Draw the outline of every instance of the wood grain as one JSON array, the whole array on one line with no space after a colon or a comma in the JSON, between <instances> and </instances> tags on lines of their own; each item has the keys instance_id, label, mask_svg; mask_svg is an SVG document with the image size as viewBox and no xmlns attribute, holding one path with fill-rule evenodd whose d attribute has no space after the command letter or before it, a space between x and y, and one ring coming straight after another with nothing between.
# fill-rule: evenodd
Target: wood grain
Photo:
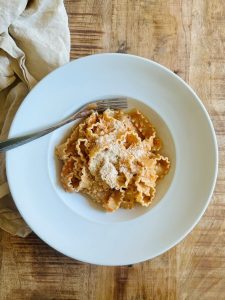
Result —
<instances>
[{"instance_id":1,"label":"wood grain","mask_svg":"<svg viewBox=\"0 0 225 300\"><path fill-rule=\"evenodd\" d=\"M111 0L67 0L65 2L69 17L72 44L71 51L71 58L73 59L94 53L107 52L120 52L137 54L154 60L168 67L188 82L196 91L201 98L211 116L217 134L220 156L219 174L216 188L212 201L202 219L189 236L176 247L161 256L149 261L128 267L104 267L91 265L72 260L58 253L46 245L33 234L26 239L13 237L4 232L0 232L0 299L104 299L108 300L115 299L147 299L225 299L225 137L225 2L221 0Z\"/></svg>"}]
</instances>

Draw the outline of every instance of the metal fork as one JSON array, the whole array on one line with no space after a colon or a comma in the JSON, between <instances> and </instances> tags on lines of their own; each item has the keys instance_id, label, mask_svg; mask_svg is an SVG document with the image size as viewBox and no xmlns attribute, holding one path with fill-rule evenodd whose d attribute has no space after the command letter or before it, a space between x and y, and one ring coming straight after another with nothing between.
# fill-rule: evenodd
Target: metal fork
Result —
<instances>
[{"instance_id":1,"label":"metal fork","mask_svg":"<svg viewBox=\"0 0 225 300\"><path fill-rule=\"evenodd\" d=\"M88 104L84 106L80 109L65 119L45 129L29 134L18 137L7 139L0 142L0 152L5 152L9 150L17 147L32 141L46 135L63 126L79 118L87 117L89 115L94 111L102 112L109 108L115 110L126 109L128 105L127 102L127 98L116 98L112 99L104 100L99 100Z\"/></svg>"}]
</instances>

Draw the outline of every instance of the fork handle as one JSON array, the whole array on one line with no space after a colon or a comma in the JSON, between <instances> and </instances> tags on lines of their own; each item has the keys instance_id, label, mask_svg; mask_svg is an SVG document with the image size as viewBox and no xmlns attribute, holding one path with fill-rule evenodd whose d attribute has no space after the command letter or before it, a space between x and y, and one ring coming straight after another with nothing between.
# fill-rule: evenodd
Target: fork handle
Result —
<instances>
[{"instance_id":1,"label":"fork handle","mask_svg":"<svg viewBox=\"0 0 225 300\"><path fill-rule=\"evenodd\" d=\"M83 111L82 110L77 113L54 125L40 131L18 137L6 139L6 140L0 142L0 153L5 152L12 149L25 144L46 135L63 126L79 118L84 117L90 115L93 110Z\"/></svg>"},{"instance_id":2,"label":"fork handle","mask_svg":"<svg viewBox=\"0 0 225 300\"><path fill-rule=\"evenodd\" d=\"M18 137L7 139L1 142L0 143L0 152L5 152L12 149L25 144L41 137L55 130L57 128L52 127L38 132L33 133Z\"/></svg>"}]
</instances>

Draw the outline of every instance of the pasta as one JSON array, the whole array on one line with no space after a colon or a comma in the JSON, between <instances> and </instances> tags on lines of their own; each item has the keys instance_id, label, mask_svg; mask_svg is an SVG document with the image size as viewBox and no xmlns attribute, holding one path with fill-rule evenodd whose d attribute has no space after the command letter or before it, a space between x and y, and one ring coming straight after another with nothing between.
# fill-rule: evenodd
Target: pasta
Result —
<instances>
[{"instance_id":1,"label":"pasta","mask_svg":"<svg viewBox=\"0 0 225 300\"><path fill-rule=\"evenodd\" d=\"M149 121L142 113L135 109L127 113L120 111L114 111L109 109L101 113L94 112L82 122L74 127L70 135L64 143L56 147L56 155L62 161L61 178L61 182L65 190L69 192L81 192L90 196L94 201L99 203L106 211L112 212L121 207L127 209L131 209L137 204L147 207L151 204L155 196L157 183L160 178L163 178L170 168L170 162L168 158L163 156L159 153L161 146L161 141L156 135L156 131Z\"/></svg>"}]
</instances>

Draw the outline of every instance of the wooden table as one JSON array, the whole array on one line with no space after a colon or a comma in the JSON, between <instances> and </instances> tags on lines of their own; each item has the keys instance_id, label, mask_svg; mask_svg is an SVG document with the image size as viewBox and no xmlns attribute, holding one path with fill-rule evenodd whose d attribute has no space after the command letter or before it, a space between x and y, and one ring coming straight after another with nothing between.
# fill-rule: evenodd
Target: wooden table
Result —
<instances>
[{"instance_id":1,"label":"wooden table","mask_svg":"<svg viewBox=\"0 0 225 300\"><path fill-rule=\"evenodd\" d=\"M94 53L105 52L120 52L136 54L152 59L168 67L188 82L198 93L211 116L217 135L220 153L220 163L218 180L212 201L200 222L188 237L177 246L161 256L149 261L128 267L104 267L85 264L68 258L58 253L45 244L34 234L25 239L13 237L4 232L0 232L0 299L35 299L39 300L46 299L141 299L225 299L225 141L225 0L102 0L67 0L65 4L69 15L72 43L71 58L76 58Z\"/></svg>"}]
</instances>

